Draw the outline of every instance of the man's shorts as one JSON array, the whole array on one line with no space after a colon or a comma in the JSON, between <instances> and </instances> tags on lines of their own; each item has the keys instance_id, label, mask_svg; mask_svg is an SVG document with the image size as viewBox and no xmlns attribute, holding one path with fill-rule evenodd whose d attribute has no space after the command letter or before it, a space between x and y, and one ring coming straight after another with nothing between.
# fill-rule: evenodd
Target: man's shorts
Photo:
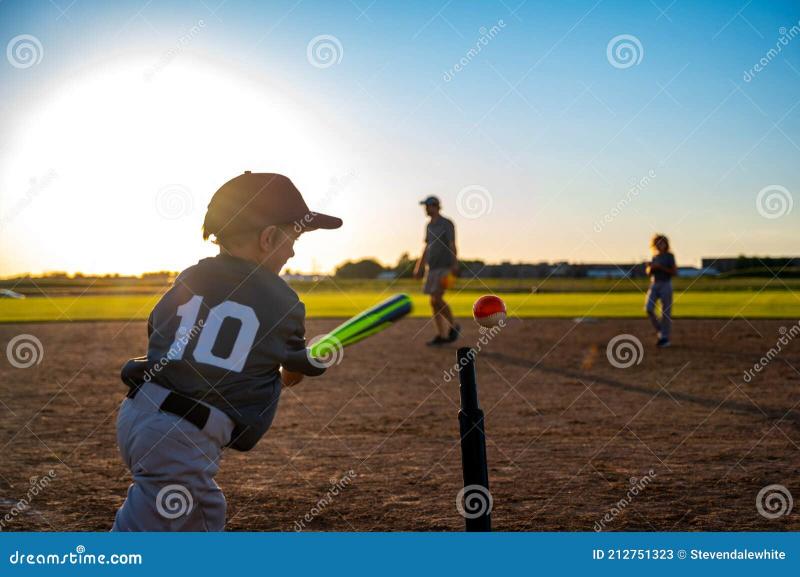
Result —
<instances>
[{"instance_id":1,"label":"man's shorts","mask_svg":"<svg viewBox=\"0 0 800 577\"><path fill-rule=\"evenodd\" d=\"M428 269L424 282L423 290L424 294L442 294L444 291L444 281L450 272L451 268L436 268L432 269Z\"/></svg>"}]
</instances>

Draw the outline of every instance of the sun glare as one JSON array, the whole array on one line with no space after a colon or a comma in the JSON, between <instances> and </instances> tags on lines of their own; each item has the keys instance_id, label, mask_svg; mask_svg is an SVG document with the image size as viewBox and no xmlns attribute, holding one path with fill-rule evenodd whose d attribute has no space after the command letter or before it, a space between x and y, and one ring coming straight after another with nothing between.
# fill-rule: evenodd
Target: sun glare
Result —
<instances>
[{"instance_id":1,"label":"sun glare","mask_svg":"<svg viewBox=\"0 0 800 577\"><path fill-rule=\"evenodd\" d=\"M301 190L315 191L307 199L310 205L325 196L331 177L343 171L332 156L331 132L306 103L276 87L225 69L198 62L185 55L159 70L146 61L109 62L51 90L55 97L29 104L12 138L2 175L4 214L12 215L3 228L4 244L14 248L2 252L0 267L5 270L54 270L135 273L163 268L182 269L195 258L216 250L201 240L199 231L208 199L220 184L245 170L282 172L291 176ZM303 239L291 268L311 269L315 240Z\"/></svg>"}]
</instances>

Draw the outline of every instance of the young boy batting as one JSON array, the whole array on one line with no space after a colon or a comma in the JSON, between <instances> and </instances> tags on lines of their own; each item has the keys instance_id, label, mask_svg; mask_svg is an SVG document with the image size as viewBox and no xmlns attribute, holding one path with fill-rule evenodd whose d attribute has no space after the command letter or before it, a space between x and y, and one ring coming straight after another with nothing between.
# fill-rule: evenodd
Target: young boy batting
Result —
<instances>
[{"instance_id":1,"label":"young boy batting","mask_svg":"<svg viewBox=\"0 0 800 577\"><path fill-rule=\"evenodd\" d=\"M647 266L647 273L650 277L650 285L647 295L645 308L653 326L657 332L657 346L664 348L670 346L671 327L672 323L671 318L673 294L671 278L677 274L677 269L674 255L670 252L669 242L666 236L657 233L651 240L651 249L654 255ZM661 304L661 319L657 317L655 313L656 302L660 300Z\"/></svg>"},{"instance_id":2,"label":"young boy batting","mask_svg":"<svg viewBox=\"0 0 800 577\"><path fill-rule=\"evenodd\" d=\"M246 172L224 184L211 199L204 223L203 238L213 236L221 251L218 256L205 259L183 271L151 312L148 324L149 343L146 358L130 360L121 373L130 390L119 411L117 430L119 450L133 477L125 502L115 515L114 531L223 531L227 504L214 479L224 447L247 451L266 433L275 415L282 386L294 385L306 375L320 375L325 369L308 358L305 345L304 306L294 291L278 276L281 269L294 254L293 243L304 230L339 228L341 219L310 211L296 187L285 175Z\"/></svg>"},{"instance_id":3,"label":"young boy batting","mask_svg":"<svg viewBox=\"0 0 800 577\"><path fill-rule=\"evenodd\" d=\"M437 329L437 335L426 344L430 346L437 346L456 341L460 333L460 326L455 323L450 306L443 300L450 276L458 273L458 264L455 240L455 228L453 222L441 215L441 202L436 196L430 196L419 203L425 207L426 214L430 219L426 227L425 244L422 255L416 264L414 272L415 277L422 278L427 266L423 292L429 295L433 316Z\"/></svg>"}]
</instances>

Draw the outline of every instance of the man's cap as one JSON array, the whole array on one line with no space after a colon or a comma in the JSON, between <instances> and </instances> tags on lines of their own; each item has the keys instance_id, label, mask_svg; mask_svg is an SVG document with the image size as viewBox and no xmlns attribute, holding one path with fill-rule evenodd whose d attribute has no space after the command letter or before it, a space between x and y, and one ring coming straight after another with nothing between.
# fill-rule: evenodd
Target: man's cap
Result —
<instances>
[{"instance_id":1,"label":"man's cap","mask_svg":"<svg viewBox=\"0 0 800 577\"><path fill-rule=\"evenodd\" d=\"M418 204L423 205L430 205L441 206L441 203L439 198L435 196L429 196L423 200Z\"/></svg>"},{"instance_id":2,"label":"man's cap","mask_svg":"<svg viewBox=\"0 0 800 577\"><path fill-rule=\"evenodd\" d=\"M294 224L297 230L334 229L342 226L342 220L336 217L311 211L308 207L299 191L288 177L280 174L245 172L222 185L213 196L208 206L204 224L204 237L214 234L217 238L221 235L260 229L272 225Z\"/></svg>"}]
</instances>

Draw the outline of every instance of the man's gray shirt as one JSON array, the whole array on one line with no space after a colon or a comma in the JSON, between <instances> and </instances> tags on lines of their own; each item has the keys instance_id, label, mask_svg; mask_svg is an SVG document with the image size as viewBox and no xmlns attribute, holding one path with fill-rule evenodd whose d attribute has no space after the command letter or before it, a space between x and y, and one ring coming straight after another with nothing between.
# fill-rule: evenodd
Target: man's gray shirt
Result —
<instances>
[{"instance_id":1,"label":"man's gray shirt","mask_svg":"<svg viewBox=\"0 0 800 577\"><path fill-rule=\"evenodd\" d=\"M455 246L455 228L452 221L440 215L436 220L428 223L426 230L426 235L425 240L427 247L427 263L430 269L443 268L450 268L456 264L454 255L451 246Z\"/></svg>"}]
</instances>

